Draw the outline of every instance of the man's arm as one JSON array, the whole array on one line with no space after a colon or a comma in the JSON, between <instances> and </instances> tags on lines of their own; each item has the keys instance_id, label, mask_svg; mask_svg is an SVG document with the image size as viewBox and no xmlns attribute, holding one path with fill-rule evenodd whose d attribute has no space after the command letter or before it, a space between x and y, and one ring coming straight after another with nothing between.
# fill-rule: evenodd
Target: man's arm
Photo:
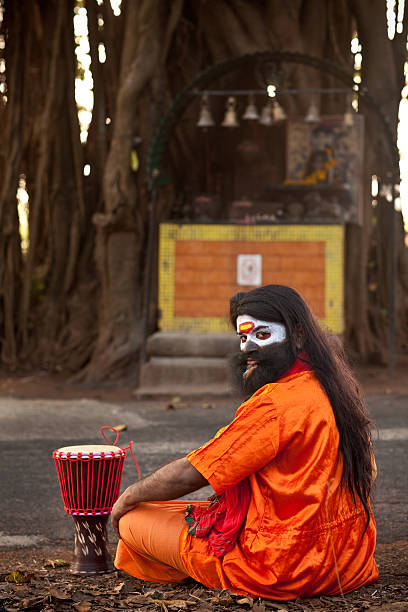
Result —
<instances>
[{"instance_id":1,"label":"man's arm","mask_svg":"<svg viewBox=\"0 0 408 612\"><path fill-rule=\"evenodd\" d=\"M148 501L164 501L180 497L208 485L208 481L189 462L186 457L174 461L164 466L145 478L129 486L118 499L112 508L111 519L112 525L116 533L119 535L118 524L120 518L127 512L134 508L139 502Z\"/></svg>"}]
</instances>

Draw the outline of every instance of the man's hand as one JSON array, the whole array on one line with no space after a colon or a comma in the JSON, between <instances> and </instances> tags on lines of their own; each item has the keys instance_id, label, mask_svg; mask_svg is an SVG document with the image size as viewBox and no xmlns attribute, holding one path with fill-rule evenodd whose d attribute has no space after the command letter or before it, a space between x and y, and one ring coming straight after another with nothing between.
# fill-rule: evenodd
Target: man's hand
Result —
<instances>
[{"instance_id":1,"label":"man's hand","mask_svg":"<svg viewBox=\"0 0 408 612\"><path fill-rule=\"evenodd\" d=\"M131 510L138 505L129 506L125 499L125 494L122 494L117 500L114 505L112 509L111 516L111 523L114 530L118 537L120 537L119 528L119 519L125 514Z\"/></svg>"},{"instance_id":2,"label":"man's hand","mask_svg":"<svg viewBox=\"0 0 408 612\"><path fill-rule=\"evenodd\" d=\"M186 457L184 457L164 466L152 474L128 487L118 499L112 508L111 519L112 527L120 538L118 524L121 517L134 508L141 502L156 501L166 501L180 497L208 485L208 481L190 464Z\"/></svg>"}]
</instances>

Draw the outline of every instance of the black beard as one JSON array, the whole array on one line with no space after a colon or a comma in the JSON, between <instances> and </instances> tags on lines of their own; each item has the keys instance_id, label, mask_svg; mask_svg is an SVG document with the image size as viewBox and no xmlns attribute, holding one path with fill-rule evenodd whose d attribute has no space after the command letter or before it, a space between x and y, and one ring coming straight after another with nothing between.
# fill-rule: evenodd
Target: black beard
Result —
<instances>
[{"instance_id":1,"label":"black beard","mask_svg":"<svg viewBox=\"0 0 408 612\"><path fill-rule=\"evenodd\" d=\"M247 399L260 388L269 383L275 382L286 372L293 366L297 356L294 352L290 343L287 341L282 344L273 344L264 348L248 353L240 352L233 355L230 360L230 366L233 388L242 396ZM246 364L249 358L257 362L257 366L252 369Z\"/></svg>"}]
</instances>

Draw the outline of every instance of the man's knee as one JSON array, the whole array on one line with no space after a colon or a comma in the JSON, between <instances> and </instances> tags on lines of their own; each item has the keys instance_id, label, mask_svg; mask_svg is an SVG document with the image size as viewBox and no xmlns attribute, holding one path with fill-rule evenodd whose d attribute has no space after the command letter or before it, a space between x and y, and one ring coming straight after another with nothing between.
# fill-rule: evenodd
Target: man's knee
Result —
<instances>
[{"instance_id":1,"label":"man's knee","mask_svg":"<svg viewBox=\"0 0 408 612\"><path fill-rule=\"evenodd\" d=\"M134 509L133 511L128 512L122 516L119 520L119 525L118 523L120 537L125 541L128 541L132 539L132 532L131 525L133 521Z\"/></svg>"}]
</instances>

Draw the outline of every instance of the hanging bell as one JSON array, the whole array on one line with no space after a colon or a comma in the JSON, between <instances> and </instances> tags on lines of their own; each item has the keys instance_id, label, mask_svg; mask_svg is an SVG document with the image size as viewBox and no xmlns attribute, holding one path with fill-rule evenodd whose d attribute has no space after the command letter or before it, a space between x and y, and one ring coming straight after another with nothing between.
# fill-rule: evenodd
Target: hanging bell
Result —
<instances>
[{"instance_id":1,"label":"hanging bell","mask_svg":"<svg viewBox=\"0 0 408 612\"><path fill-rule=\"evenodd\" d=\"M320 122L320 115L318 107L316 103L312 102L309 107L307 114L305 117L305 122L310 123L316 123Z\"/></svg>"},{"instance_id":2,"label":"hanging bell","mask_svg":"<svg viewBox=\"0 0 408 612\"><path fill-rule=\"evenodd\" d=\"M214 126L215 124L210 112L208 100L208 94L203 94L201 101L201 105L200 116L196 126L200 127L205 128Z\"/></svg>"},{"instance_id":3,"label":"hanging bell","mask_svg":"<svg viewBox=\"0 0 408 612\"><path fill-rule=\"evenodd\" d=\"M246 108L245 112L242 118L246 120L259 120L259 114L256 106L254 102L254 98L252 94L249 97L248 104Z\"/></svg>"},{"instance_id":4,"label":"hanging bell","mask_svg":"<svg viewBox=\"0 0 408 612\"><path fill-rule=\"evenodd\" d=\"M346 110L343 117L343 123L345 127L353 127L354 123L354 114L353 105L352 107L353 100L351 96L347 96L347 103Z\"/></svg>"},{"instance_id":5,"label":"hanging bell","mask_svg":"<svg viewBox=\"0 0 408 612\"><path fill-rule=\"evenodd\" d=\"M277 100L273 100L273 120L276 121L280 121L284 120L288 117L287 116L284 110Z\"/></svg>"},{"instance_id":6,"label":"hanging bell","mask_svg":"<svg viewBox=\"0 0 408 612\"><path fill-rule=\"evenodd\" d=\"M261 116L259 122L261 124L267 126L272 125L273 121L273 108L272 104L269 100L261 111Z\"/></svg>"},{"instance_id":7,"label":"hanging bell","mask_svg":"<svg viewBox=\"0 0 408 612\"><path fill-rule=\"evenodd\" d=\"M343 123L345 127L353 127L354 123L354 114L352 110L350 109L348 109L345 113L343 119Z\"/></svg>"},{"instance_id":8,"label":"hanging bell","mask_svg":"<svg viewBox=\"0 0 408 612\"><path fill-rule=\"evenodd\" d=\"M224 119L221 126L228 127L238 127L239 125L237 120L236 111L236 102L235 97L231 96L227 99L226 107L226 111Z\"/></svg>"}]
</instances>

